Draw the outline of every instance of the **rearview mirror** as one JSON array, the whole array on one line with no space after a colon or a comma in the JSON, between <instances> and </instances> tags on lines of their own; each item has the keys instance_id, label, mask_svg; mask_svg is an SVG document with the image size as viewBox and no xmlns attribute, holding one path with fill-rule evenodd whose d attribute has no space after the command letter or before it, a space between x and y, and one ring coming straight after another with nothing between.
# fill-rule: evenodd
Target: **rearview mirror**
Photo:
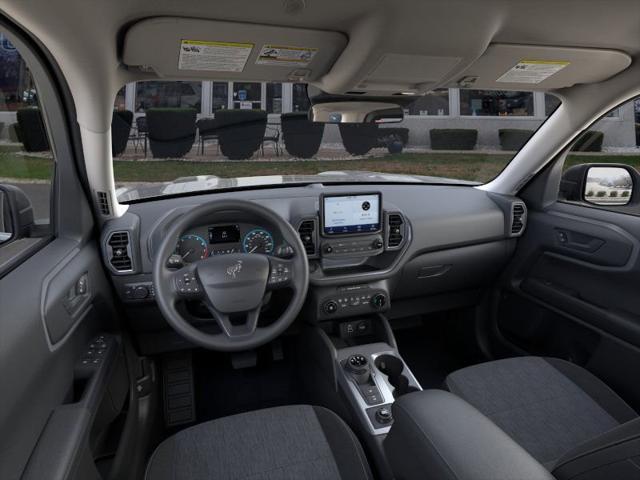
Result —
<instances>
[{"instance_id":1,"label":"rearview mirror","mask_svg":"<svg viewBox=\"0 0 640 480\"><path fill-rule=\"evenodd\" d=\"M404 112L402 108L396 104L379 102L365 101L347 101L343 102L336 102L320 103L312 105L309 115L311 122L340 124L344 123L357 124L367 123L372 124L401 122L404 117Z\"/></svg>"},{"instance_id":2,"label":"rearview mirror","mask_svg":"<svg viewBox=\"0 0 640 480\"><path fill-rule=\"evenodd\" d=\"M584 190L584 200L595 205L606 205L610 206L621 205L625 205L630 202L633 185L633 180L630 173L627 169L620 167L612 167L596 166L590 168L587 172L586 180Z\"/></svg>"}]
</instances>

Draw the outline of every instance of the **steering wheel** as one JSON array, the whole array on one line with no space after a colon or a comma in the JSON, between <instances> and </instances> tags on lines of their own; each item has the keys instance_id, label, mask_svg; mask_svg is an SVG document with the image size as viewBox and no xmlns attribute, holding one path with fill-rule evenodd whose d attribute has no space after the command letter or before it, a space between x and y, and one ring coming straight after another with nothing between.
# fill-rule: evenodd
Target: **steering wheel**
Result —
<instances>
[{"instance_id":1,"label":"steering wheel","mask_svg":"<svg viewBox=\"0 0 640 480\"><path fill-rule=\"evenodd\" d=\"M156 301L167 322L183 337L204 348L223 351L235 351L255 348L270 341L282 333L294 320L303 306L308 287L309 270L305 249L297 233L285 219L268 208L250 201L228 199L215 201L195 208L174 220L156 252L153 262L153 280ZM206 217L229 212L248 215L265 221L279 230L284 240L294 250L289 258L280 258L254 253L236 253L205 258L178 269L167 268L168 259L174 253L177 242L184 231ZM216 334L203 332L188 322L178 310L177 305L184 300L202 300L222 331ZM290 302L280 317L268 326L257 326L265 294L281 288L289 288L294 292Z\"/></svg>"}]
</instances>

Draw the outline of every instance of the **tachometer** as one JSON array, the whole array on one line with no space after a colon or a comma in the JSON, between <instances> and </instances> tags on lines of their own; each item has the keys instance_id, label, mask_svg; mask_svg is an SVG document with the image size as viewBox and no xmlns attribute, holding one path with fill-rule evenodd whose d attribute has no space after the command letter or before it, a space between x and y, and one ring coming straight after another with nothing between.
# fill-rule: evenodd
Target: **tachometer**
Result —
<instances>
[{"instance_id":1,"label":"tachometer","mask_svg":"<svg viewBox=\"0 0 640 480\"><path fill-rule=\"evenodd\" d=\"M250 231L243 237L243 250L247 253L252 253L271 254L274 249L274 242L272 234L264 229L259 228Z\"/></svg>"},{"instance_id":2,"label":"tachometer","mask_svg":"<svg viewBox=\"0 0 640 480\"><path fill-rule=\"evenodd\" d=\"M193 234L186 234L181 237L176 248L176 253L182 257L183 262L189 263L206 258L208 254L207 249L207 242L201 236Z\"/></svg>"}]
</instances>

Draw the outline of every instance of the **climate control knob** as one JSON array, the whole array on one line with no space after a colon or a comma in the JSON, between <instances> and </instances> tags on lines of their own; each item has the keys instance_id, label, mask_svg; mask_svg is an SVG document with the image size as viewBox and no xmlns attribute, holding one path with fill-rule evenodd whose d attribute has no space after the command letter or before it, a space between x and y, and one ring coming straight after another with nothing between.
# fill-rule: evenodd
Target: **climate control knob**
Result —
<instances>
[{"instance_id":1,"label":"climate control knob","mask_svg":"<svg viewBox=\"0 0 640 480\"><path fill-rule=\"evenodd\" d=\"M377 250L380 249L384 248L384 244L382 240L378 238L379 239L374 240L372 244L372 247Z\"/></svg>"},{"instance_id":2,"label":"climate control knob","mask_svg":"<svg viewBox=\"0 0 640 480\"><path fill-rule=\"evenodd\" d=\"M323 309L326 314L331 314L335 313L338 309L338 305L335 301L331 300L329 301L328 301L324 304Z\"/></svg>"},{"instance_id":3,"label":"climate control knob","mask_svg":"<svg viewBox=\"0 0 640 480\"><path fill-rule=\"evenodd\" d=\"M381 309L386 305L387 301L387 299L385 295L381 293L379 293L374 295L371 299L371 305L376 309Z\"/></svg>"}]
</instances>

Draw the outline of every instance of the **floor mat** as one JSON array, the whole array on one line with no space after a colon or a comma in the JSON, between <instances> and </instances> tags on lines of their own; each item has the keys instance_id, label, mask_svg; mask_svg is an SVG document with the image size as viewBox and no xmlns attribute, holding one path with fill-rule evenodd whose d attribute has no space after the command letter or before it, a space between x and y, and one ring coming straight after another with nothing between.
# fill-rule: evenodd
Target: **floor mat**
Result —
<instances>
[{"instance_id":1,"label":"floor mat","mask_svg":"<svg viewBox=\"0 0 640 480\"><path fill-rule=\"evenodd\" d=\"M304 403L305 395L300 385L293 346L283 342L284 358L278 361L273 360L270 347L258 351L258 362L256 366L237 370L232 367L230 355L216 352L200 351L194 353L194 369L196 413L199 422L259 409L289 404Z\"/></svg>"},{"instance_id":2,"label":"floor mat","mask_svg":"<svg viewBox=\"0 0 640 480\"><path fill-rule=\"evenodd\" d=\"M477 347L472 339L473 321L465 315L445 313L421 317L415 326L394 330L400 353L418 381L424 389L433 388L443 388L445 378L450 373L458 369L481 362L486 360Z\"/></svg>"}]
</instances>

